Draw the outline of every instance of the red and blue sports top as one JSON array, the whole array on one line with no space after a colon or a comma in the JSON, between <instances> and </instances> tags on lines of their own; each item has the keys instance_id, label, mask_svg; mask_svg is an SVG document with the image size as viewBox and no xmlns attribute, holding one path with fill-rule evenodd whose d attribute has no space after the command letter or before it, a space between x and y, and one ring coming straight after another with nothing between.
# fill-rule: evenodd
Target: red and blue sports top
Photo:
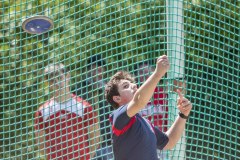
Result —
<instances>
[{"instance_id":1,"label":"red and blue sports top","mask_svg":"<svg viewBox=\"0 0 240 160\"><path fill-rule=\"evenodd\" d=\"M113 149L115 160L158 160L157 155L157 149L161 150L165 147L169 140L166 134L162 132L156 127L152 126L152 124L146 119L140 116L140 114L136 114L136 115L130 118L127 114L127 105L125 105L120 107L116 110L110 115L110 121L112 122L113 142Z\"/></svg>"}]
</instances>

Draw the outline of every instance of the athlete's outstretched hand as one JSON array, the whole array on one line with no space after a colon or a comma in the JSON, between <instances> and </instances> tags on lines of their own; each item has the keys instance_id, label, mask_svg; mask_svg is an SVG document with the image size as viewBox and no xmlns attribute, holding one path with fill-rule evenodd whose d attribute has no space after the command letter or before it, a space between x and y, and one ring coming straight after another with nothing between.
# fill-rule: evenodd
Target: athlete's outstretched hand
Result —
<instances>
[{"instance_id":1,"label":"athlete's outstretched hand","mask_svg":"<svg viewBox=\"0 0 240 160\"><path fill-rule=\"evenodd\" d=\"M161 55L163 56L160 56L157 60L155 72L160 75L162 76L169 70L170 66L170 64L167 56L165 55Z\"/></svg>"},{"instance_id":2,"label":"athlete's outstretched hand","mask_svg":"<svg viewBox=\"0 0 240 160\"><path fill-rule=\"evenodd\" d=\"M186 116L188 116L192 108L192 104L188 99L184 97L180 90L177 90L178 96L177 103L177 107L181 113L182 113Z\"/></svg>"}]
</instances>

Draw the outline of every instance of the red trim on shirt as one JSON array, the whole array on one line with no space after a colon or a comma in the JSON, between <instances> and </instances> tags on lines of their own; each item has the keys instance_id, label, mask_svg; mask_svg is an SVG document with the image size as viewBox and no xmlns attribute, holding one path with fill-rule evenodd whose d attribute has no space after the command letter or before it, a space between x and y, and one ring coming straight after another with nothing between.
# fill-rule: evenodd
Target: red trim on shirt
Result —
<instances>
[{"instance_id":1,"label":"red trim on shirt","mask_svg":"<svg viewBox=\"0 0 240 160\"><path fill-rule=\"evenodd\" d=\"M136 116L135 116L131 118L129 122L124 128L120 130L114 127L114 125L112 126L112 130L115 135L119 136L123 134L128 131L129 127L130 129L131 127L136 121Z\"/></svg>"}]
</instances>

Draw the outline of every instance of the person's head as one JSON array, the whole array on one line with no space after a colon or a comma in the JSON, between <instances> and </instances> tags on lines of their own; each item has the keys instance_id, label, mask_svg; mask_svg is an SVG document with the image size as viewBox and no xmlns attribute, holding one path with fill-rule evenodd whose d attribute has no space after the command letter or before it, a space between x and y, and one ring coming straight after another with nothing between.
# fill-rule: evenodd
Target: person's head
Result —
<instances>
[{"instance_id":1,"label":"person's head","mask_svg":"<svg viewBox=\"0 0 240 160\"><path fill-rule=\"evenodd\" d=\"M115 109L116 109L121 106L130 102L132 99L134 95L137 90L137 86L135 83L134 77L129 73L124 71L119 71L111 77L110 81L106 84L105 91L105 97L108 103Z\"/></svg>"},{"instance_id":2,"label":"person's head","mask_svg":"<svg viewBox=\"0 0 240 160\"><path fill-rule=\"evenodd\" d=\"M54 63L46 66L44 70L44 79L47 80L51 90L53 90L57 91L61 89L64 89L69 86L70 76L70 75L66 70L65 66L61 63Z\"/></svg>"},{"instance_id":3,"label":"person's head","mask_svg":"<svg viewBox=\"0 0 240 160\"><path fill-rule=\"evenodd\" d=\"M150 61L144 61L142 62L141 62L135 65L134 68L135 72L134 73L140 83L144 83L142 82L146 81L147 77L148 79L149 77L152 73L153 71L154 73L154 67L152 66Z\"/></svg>"},{"instance_id":4,"label":"person's head","mask_svg":"<svg viewBox=\"0 0 240 160\"><path fill-rule=\"evenodd\" d=\"M92 81L95 82L101 81L104 77L105 67L106 63L101 54L98 54L91 56L87 61L88 64L87 65L88 72L87 76L90 77L92 77Z\"/></svg>"}]
</instances>

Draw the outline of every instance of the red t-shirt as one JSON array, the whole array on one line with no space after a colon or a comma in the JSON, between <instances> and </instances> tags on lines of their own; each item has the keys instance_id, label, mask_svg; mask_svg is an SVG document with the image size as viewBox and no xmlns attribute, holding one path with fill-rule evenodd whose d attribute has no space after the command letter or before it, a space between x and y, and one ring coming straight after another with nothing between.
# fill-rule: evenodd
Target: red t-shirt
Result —
<instances>
[{"instance_id":1,"label":"red t-shirt","mask_svg":"<svg viewBox=\"0 0 240 160\"><path fill-rule=\"evenodd\" d=\"M44 129L45 133L45 147L47 154L48 159L52 159L65 160L69 159L82 160L90 159L88 138L88 126L92 124L97 122L93 112L92 108L89 103L74 95L72 95L72 99L60 104L52 99L48 101L40 107L37 111L35 115L35 130L39 130Z\"/></svg>"},{"instance_id":2,"label":"red t-shirt","mask_svg":"<svg viewBox=\"0 0 240 160\"><path fill-rule=\"evenodd\" d=\"M165 132L167 131L168 117L167 97L167 94L165 94L163 88L158 87L156 88L155 88L153 96L153 102L149 102L146 107L142 110L141 110L140 114L145 117L155 125L153 126L158 126L161 131Z\"/></svg>"}]
</instances>

